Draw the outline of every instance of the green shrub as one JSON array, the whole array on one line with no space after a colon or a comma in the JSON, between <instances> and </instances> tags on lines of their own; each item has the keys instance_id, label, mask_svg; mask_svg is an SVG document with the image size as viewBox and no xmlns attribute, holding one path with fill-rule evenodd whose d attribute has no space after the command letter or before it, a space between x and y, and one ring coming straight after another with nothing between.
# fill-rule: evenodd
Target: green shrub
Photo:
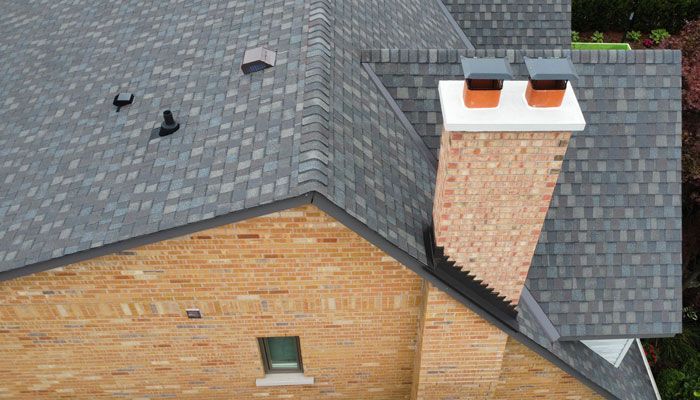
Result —
<instances>
[{"instance_id":1,"label":"green shrub","mask_svg":"<svg viewBox=\"0 0 700 400\"><path fill-rule=\"evenodd\" d=\"M603 43L604 41L604 35L602 32L596 31L592 34L591 39L591 41L597 43Z\"/></svg>"},{"instance_id":2,"label":"green shrub","mask_svg":"<svg viewBox=\"0 0 700 400\"><path fill-rule=\"evenodd\" d=\"M657 381L658 386L662 399L689 399L700 398L700 356L696 355L687 362L680 370L672 368L663 370L659 375Z\"/></svg>"},{"instance_id":3,"label":"green shrub","mask_svg":"<svg viewBox=\"0 0 700 400\"><path fill-rule=\"evenodd\" d=\"M631 8L631 0L572 0L572 28L580 32L586 31L626 30L626 25L627 17Z\"/></svg>"},{"instance_id":4,"label":"green shrub","mask_svg":"<svg viewBox=\"0 0 700 400\"><path fill-rule=\"evenodd\" d=\"M651 347L658 358L658 365L662 368L673 368L680 369L689 359L697 356L700 362L700 324L696 322L684 319L683 331L673 337L665 338L646 339L645 342L646 347Z\"/></svg>"},{"instance_id":5,"label":"green shrub","mask_svg":"<svg viewBox=\"0 0 700 400\"><path fill-rule=\"evenodd\" d=\"M580 40L580 36L579 32L575 31L572 31L571 34L571 38L572 42L579 42Z\"/></svg>"},{"instance_id":6,"label":"green shrub","mask_svg":"<svg viewBox=\"0 0 700 400\"><path fill-rule=\"evenodd\" d=\"M700 1L694 0L572 0L572 29L579 31L616 31L635 30L648 32L660 26L665 27L670 32L675 34L683 27L686 21L696 20L700 15ZM634 11L635 15L632 27L628 25L629 14ZM638 3L635 10L634 2Z\"/></svg>"},{"instance_id":7,"label":"green shrub","mask_svg":"<svg viewBox=\"0 0 700 400\"><path fill-rule=\"evenodd\" d=\"M700 111L700 19L688 23L678 35L672 37L663 43L662 47L682 50L682 72L683 82L682 86L683 94L683 109L687 110ZM692 321L697 321L697 314L686 312L685 317ZM700 350L700 340L697 345ZM685 323L686 327L692 325Z\"/></svg>"},{"instance_id":8,"label":"green shrub","mask_svg":"<svg viewBox=\"0 0 700 400\"><path fill-rule=\"evenodd\" d=\"M629 31L631 32L627 32L626 37L629 41L633 42L637 42L641 39L642 35L640 31Z\"/></svg>"},{"instance_id":9,"label":"green shrub","mask_svg":"<svg viewBox=\"0 0 700 400\"><path fill-rule=\"evenodd\" d=\"M670 37L670 34L664 29L654 29L656 30L652 30L650 34L650 38L654 41L654 43L658 45L659 44Z\"/></svg>"}]
</instances>

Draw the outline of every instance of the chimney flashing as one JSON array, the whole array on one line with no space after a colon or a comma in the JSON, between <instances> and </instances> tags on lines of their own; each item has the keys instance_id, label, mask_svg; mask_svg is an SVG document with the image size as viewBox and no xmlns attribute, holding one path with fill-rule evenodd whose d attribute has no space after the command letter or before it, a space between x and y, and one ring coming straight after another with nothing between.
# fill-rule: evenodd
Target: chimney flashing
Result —
<instances>
[{"instance_id":1,"label":"chimney flashing","mask_svg":"<svg viewBox=\"0 0 700 400\"><path fill-rule=\"evenodd\" d=\"M495 131L509 132L522 131L526 132L541 131L582 131L585 127L586 123L571 84L567 86L561 106L549 108L538 108L528 105L524 95L529 81L504 81L500 101L497 107L491 108L471 108L465 107L463 98L464 80L457 81L440 81L438 86L444 127L446 131L484 132Z\"/></svg>"}]
</instances>

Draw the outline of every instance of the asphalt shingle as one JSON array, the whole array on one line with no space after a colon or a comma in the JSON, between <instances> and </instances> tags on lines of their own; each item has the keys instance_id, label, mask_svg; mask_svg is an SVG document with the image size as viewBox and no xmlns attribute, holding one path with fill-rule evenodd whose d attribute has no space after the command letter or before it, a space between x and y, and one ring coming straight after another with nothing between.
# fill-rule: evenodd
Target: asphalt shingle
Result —
<instances>
[{"instance_id":1,"label":"asphalt shingle","mask_svg":"<svg viewBox=\"0 0 700 400\"><path fill-rule=\"evenodd\" d=\"M172 2L155 8L132 2L104 9L88 2L51 2L11 3L0 18L3 37L0 50L10 61L0 66L0 88L5 98L0 113L0 157L2 161L0 215L4 228L0 234L0 271L5 271L313 191L324 193L335 203L416 258L425 259L419 235L430 214L424 211L431 200L433 174L360 64L358 48L420 48L463 45L457 33L450 29L446 16L435 5L422 2L362 1L348 2L279 0L262 2L206 1L195 5ZM245 49L263 46L277 52L276 67L245 76L240 69ZM183 126L169 137L151 139L151 131L160 124L162 109L171 108ZM112 98L122 91L134 92L135 102L116 113ZM386 15L393 15L384 24L375 23Z\"/></svg>"},{"instance_id":2,"label":"asphalt shingle","mask_svg":"<svg viewBox=\"0 0 700 400\"><path fill-rule=\"evenodd\" d=\"M14 269L316 191L409 255L424 262L423 229L430 223L435 170L418 142L414 141L360 63L371 62L428 147L437 149L440 118L436 81L441 77L461 76L457 49L465 44L438 6L424 1L361 0L336 2L330 0L202 1L195 4L172 1L153 7L137 1L104 8L89 2L39 0L9 3L0 17L0 52L10 61L0 64L0 183L0 272ZM595 333L604 328L671 333L679 327L680 246L679 187L679 60L674 53L575 52L582 77L578 89L590 127L573 139L527 285L560 331ZM474 43L520 46L567 46L569 3L554 2L535 7L522 4L480 10L461 22ZM625 388L610 379L646 380L641 359L630 359L626 375L589 371L599 358L566 343L548 347L531 325L526 309L519 316L523 332L613 394ZM239 70L245 49L262 46L278 52L275 67L246 76ZM168 107L182 123L179 131L165 138L150 137ZM111 98L123 91L134 92L135 102L116 113ZM488 53L520 62L520 54L499 49ZM624 313L614 301L620 294L644 300L624 303ZM445 2L457 16L461 2ZM535 16L560 14L550 23ZM494 34L486 24L501 24ZM643 387L629 393L648 394Z\"/></svg>"},{"instance_id":3,"label":"asphalt shingle","mask_svg":"<svg viewBox=\"0 0 700 400\"><path fill-rule=\"evenodd\" d=\"M526 79L526 72L522 59L523 55L558 57L571 54L580 78L573 83L587 122L587 128L572 137L528 277L527 286L563 337L671 335L681 331L681 286L680 63L670 50L641 51L483 50L464 52L450 51L445 62L383 63L373 51L365 55L386 87L429 148L437 153L442 128L437 83L440 79L463 79L459 55L508 57L518 79ZM408 58L426 59L426 55L408 54Z\"/></svg>"},{"instance_id":4,"label":"asphalt shingle","mask_svg":"<svg viewBox=\"0 0 700 400\"><path fill-rule=\"evenodd\" d=\"M441 0L445 5L471 42L478 49L540 49L569 48L571 41L571 0L541 0L537 1L527 0Z\"/></svg>"}]
</instances>

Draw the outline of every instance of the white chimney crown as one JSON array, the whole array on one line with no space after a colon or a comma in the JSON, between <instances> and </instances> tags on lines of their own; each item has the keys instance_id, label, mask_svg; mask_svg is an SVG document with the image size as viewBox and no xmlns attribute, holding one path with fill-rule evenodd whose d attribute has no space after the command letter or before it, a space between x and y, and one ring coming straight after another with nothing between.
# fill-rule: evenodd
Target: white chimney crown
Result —
<instances>
[{"instance_id":1,"label":"white chimney crown","mask_svg":"<svg viewBox=\"0 0 700 400\"><path fill-rule=\"evenodd\" d=\"M484 132L495 131L508 132L523 131L530 132L553 131L580 131L584 129L586 124L571 83L567 85L561 107L539 108L529 106L524 96L529 81L504 81L498 106L494 108L469 108L464 105L463 91L464 87L464 79L454 81L439 81L439 90L444 130L449 131Z\"/></svg>"}]
</instances>

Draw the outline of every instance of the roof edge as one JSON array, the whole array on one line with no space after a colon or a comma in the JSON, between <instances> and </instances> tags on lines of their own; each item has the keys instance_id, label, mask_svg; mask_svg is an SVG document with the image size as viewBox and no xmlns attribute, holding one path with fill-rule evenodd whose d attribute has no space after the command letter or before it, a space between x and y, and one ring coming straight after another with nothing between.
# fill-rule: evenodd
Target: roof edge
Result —
<instances>
[{"instance_id":1,"label":"roof edge","mask_svg":"<svg viewBox=\"0 0 700 400\"><path fill-rule=\"evenodd\" d=\"M216 217L114 243L34 264L8 271L0 272L0 281L7 280L64 266L74 263L152 243L197 232L203 230L260 216L308 204L313 204L365 239L444 292L533 351L580 381L605 398L616 399L610 392L587 377L527 336L490 313L480 305L469 299L428 271L428 266L384 238L341 208L319 192L311 191L295 197L279 200L266 204L241 210Z\"/></svg>"},{"instance_id":2,"label":"roof edge","mask_svg":"<svg viewBox=\"0 0 700 400\"><path fill-rule=\"evenodd\" d=\"M255 207L247 208L208 219L132 238L90 249L39 262L15 269L0 272L0 282L61 267L94 258L166 240L231 223L237 222L310 203L313 191L302 195L276 201Z\"/></svg>"},{"instance_id":3,"label":"roof edge","mask_svg":"<svg viewBox=\"0 0 700 400\"><path fill-rule=\"evenodd\" d=\"M522 62L523 56L533 57L554 58L570 57L573 63L582 64L681 64L681 50L662 49L644 50L587 50L553 49L465 49L449 49L367 49L361 51L361 58L363 62L374 63L460 63L460 56L471 57L486 57L507 58L510 63Z\"/></svg>"},{"instance_id":4,"label":"roof edge","mask_svg":"<svg viewBox=\"0 0 700 400\"><path fill-rule=\"evenodd\" d=\"M642 333L617 334L605 335L575 335L561 336L558 341L569 341L592 340L615 339L626 339L649 338L661 338L672 337L682 332L680 331L672 332L656 333L656 334L640 332Z\"/></svg>"}]
</instances>

